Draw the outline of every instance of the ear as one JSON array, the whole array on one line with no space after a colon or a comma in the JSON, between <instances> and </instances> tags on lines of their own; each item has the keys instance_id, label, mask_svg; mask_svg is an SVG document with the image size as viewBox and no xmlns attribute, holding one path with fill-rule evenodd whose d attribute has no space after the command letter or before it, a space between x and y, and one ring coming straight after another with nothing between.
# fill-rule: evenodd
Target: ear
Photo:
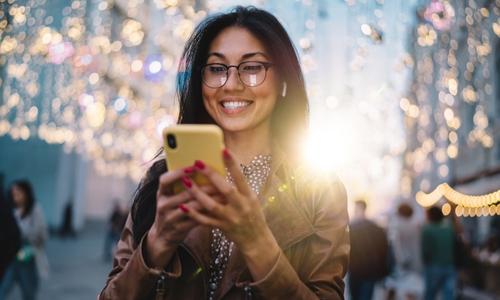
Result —
<instances>
[{"instance_id":1,"label":"ear","mask_svg":"<svg viewBox=\"0 0 500 300\"><path fill-rule=\"evenodd\" d=\"M283 87L281 95L284 99L285 98L287 93L287 84L285 80L283 83Z\"/></svg>"}]
</instances>

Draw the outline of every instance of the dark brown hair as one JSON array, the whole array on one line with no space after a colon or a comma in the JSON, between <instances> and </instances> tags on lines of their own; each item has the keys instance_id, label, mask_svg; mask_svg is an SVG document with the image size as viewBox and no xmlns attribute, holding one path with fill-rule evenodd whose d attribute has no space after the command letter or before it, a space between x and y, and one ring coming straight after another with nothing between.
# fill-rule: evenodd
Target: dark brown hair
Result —
<instances>
[{"instance_id":1,"label":"dark brown hair","mask_svg":"<svg viewBox=\"0 0 500 300\"><path fill-rule=\"evenodd\" d=\"M30 182L28 180L22 179L23 180L18 180L12 183L11 187L9 190L9 202L10 200L12 204L13 202L13 188L16 187L20 189L24 194L26 199L25 207L22 210L23 214L22 212L21 218L25 218L26 216L30 215L33 209L35 203L35 199L32 186Z\"/></svg>"}]
</instances>

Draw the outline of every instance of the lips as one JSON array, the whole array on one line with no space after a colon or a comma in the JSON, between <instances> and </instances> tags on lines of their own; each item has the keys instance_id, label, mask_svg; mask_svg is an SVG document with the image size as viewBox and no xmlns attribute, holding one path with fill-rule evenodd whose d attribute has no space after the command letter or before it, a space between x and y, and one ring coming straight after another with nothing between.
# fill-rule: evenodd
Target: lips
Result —
<instances>
[{"instance_id":1,"label":"lips","mask_svg":"<svg viewBox=\"0 0 500 300\"><path fill-rule=\"evenodd\" d=\"M220 103L221 108L222 106L222 111L226 113L227 114L236 114L241 112L248 108L253 102L252 101L244 100L222 100Z\"/></svg>"}]
</instances>

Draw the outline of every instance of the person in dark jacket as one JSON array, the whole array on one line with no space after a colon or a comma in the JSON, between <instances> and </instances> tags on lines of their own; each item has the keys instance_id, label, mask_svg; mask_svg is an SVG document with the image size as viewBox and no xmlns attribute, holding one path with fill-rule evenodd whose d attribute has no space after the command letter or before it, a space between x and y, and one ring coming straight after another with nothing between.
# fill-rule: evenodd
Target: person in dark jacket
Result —
<instances>
[{"instance_id":1,"label":"person in dark jacket","mask_svg":"<svg viewBox=\"0 0 500 300\"><path fill-rule=\"evenodd\" d=\"M428 223L423 226L421 240L422 258L424 266L425 286L425 300L432 300L437 299L439 292L443 293L442 300L450 300L455 299L456 277L454 250L455 242L455 233L451 222L445 219L439 207L433 206L427 210L427 215Z\"/></svg>"},{"instance_id":2,"label":"person in dark jacket","mask_svg":"<svg viewBox=\"0 0 500 300\"><path fill-rule=\"evenodd\" d=\"M21 235L15 218L13 212L13 206L7 200L4 193L3 184L3 174L0 174L0 245L0 283L9 264L12 262L21 246Z\"/></svg>"},{"instance_id":3,"label":"person in dark jacket","mask_svg":"<svg viewBox=\"0 0 500 300\"><path fill-rule=\"evenodd\" d=\"M390 273L390 249L388 239L385 230L366 217L367 203L362 199L355 201L355 208L354 217L350 225L350 233L351 247L349 273L349 288L352 300L371 300L376 282L382 279Z\"/></svg>"}]
</instances>

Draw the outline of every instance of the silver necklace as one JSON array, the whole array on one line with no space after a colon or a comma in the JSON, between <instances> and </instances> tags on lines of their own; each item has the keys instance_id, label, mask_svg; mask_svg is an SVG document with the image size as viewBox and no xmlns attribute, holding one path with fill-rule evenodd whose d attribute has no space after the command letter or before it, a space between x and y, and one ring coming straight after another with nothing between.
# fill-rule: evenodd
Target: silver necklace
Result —
<instances>
[{"instance_id":1,"label":"silver necklace","mask_svg":"<svg viewBox=\"0 0 500 300\"><path fill-rule=\"evenodd\" d=\"M218 287L223 277L226 266L233 250L234 243L226 238L220 229L215 228L211 230L212 239L211 246L211 262L209 268L209 290L208 299L213 300ZM249 165L245 165L241 164L240 166L248 184L255 193L259 195L261 190L264 185L271 170L271 155L258 155L253 158ZM227 172L228 175L226 179L230 184L234 182L229 172Z\"/></svg>"}]
</instances>

